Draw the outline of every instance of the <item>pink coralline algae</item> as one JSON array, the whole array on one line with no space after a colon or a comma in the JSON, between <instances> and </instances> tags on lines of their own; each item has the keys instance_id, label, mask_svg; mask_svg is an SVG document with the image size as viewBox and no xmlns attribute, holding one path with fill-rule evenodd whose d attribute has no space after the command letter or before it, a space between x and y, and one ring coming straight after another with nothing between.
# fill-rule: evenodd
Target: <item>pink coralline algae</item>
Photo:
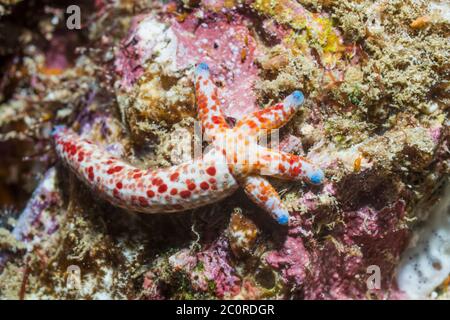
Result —
<instances>
[{"instance_id":1,"label":"pink coralline algae","mask_svg":"<svg viewBox=\"0 0 450 320\"><path fill-rule=\"evenodd\" d=\"M342 224L320 242L307 236L306 238L293 235L288 237L280 250L269 253L266 258L268 264L274 268L280 270L284 281L291 284L296 291L298 296L307 299L351 299L357 297L364 299L371 294L379 298L388 298L387 289L395 290L391 283L392 274L400 255L407 243L409 232L405 227L399 227L399 221L405 217L405 205L403 201L398 201L390 206L379 210L366 207L354 212L346 212ZM371 291L367 284L367 280L370 275L368 267L373 265L378 266L385 277L381 279L381 288ZM304 223L305 230L309 228L308 224Z\"/></svg>"},{"instance_id":2,"label":"pink coralline algae","mask_svg":"<svg viewBox=\"0 0 450 320\"><path fill-rule=\"evenodd\" d=\"M228 297L232 297L237 294L240 288L240 278L234 274L234 269L229 262L229 250L224 241L223 240L218 242L217 246L214 246L198 255L198 261L202 263L204 270L203 272L199 273L199 280L202 273L207 280L213 281L214 285L213 286L216 295L221 298ZM205 288L205 282L203 282L203 288Z\"/></svg>"},{"instance_id":3,"label":"pink coralline algae","mask_svg":"<svg viewBox=\"0 0 450 320\"><path fill-rule=\"evenodd\" d=\"M283 246L279 251L275 251L268 253L266 260L269 265L276 269L280 270L284 280L288 283L294 283L300 286L305 282L306 269L310 262L309 255L303 244L303 240L300 238L295 238L288 235Z\"/></svg>"},{"instance_id":4,"label":"pink coralline algae","mask_svg":"<svg viewBox=\"0 0 450 320\"><path fill-rule=\"evenodd\" d=\"M152 58L161 63L164 68L163 72L169 75L179 74L201 62L205 62L211 66L211 72L221 85L222 89L220 97L225 115L229 117L239 118L244 114L255 111L256 96L253 87L257 78L258 69L255 63L255 59L257 55L256 43L246 24L247 23L238 13L233 13L233 19L228 19L225 15L208 13L201 11L194 11L181 22L174 18L167 21L169 26L157 21L151 16L140 16L134 19L130 34L122 44L123 48L116 59L116 68L122 79L121 83L123 88L130 88L144 73L146 62ZM155 38L149 38L145 35L152 34Z\"/></svg>"},{"instance_id":5,"label":"pink coralline algae","mask_svg":"<svg viewBox=\"0 0 450 320\"><path fill-rule=\"evenodd\" d=\"M188 282L186 285L190 288L186 288L198 293L211 294L220 298L231 298L237 295L241 289L241 279L236 275L233 267L230 263L229 248L226 240L222 237L199 252L194 252L189 249L181 250L167 259L170 266L170 274L169 279L165 279L163 275L168 270L157 268L152 268L152 271L146 274L144 281L145 298L152 299L165 298L162 288L168 285L163 280L170 280L171 277L187 277Z\"/></svg>"}]
</instances>

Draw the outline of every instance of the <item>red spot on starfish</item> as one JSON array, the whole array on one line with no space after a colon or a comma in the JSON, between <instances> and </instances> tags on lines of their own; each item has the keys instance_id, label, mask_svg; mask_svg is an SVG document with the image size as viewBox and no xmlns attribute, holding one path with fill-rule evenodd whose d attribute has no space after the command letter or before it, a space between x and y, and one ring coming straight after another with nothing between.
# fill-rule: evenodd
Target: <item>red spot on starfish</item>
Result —
<instances>
[{"instance_id":1,"label":"red spot on starfish","mask_svg":"<svg viewBox=\"0 0 450 320\"><path fill-rule=\"evenodd\" d=\"M163 184L159 186L158 191L159 193L163 193L167 191L168 188L166 184Z\"/></svg>"},{"instance_id":2,"label":"red spot on starfish","mask_svg":"<svg viewBox=\"0 0 450 320\"><path fill-rule=\"evenodd\" d=\"M177 180L179 176L179 174L180 173L176 172L174 173L170 176L170 180L173 182Z\"/></svg>"},{"instance_id":3,"label":"red spot on starfish","mask_svg":"<svg viewBox=\"0 0 450 320\"><path fill-rule=\"evenodd\" d=\"M183 198L185 198L185 199L190 197L191 196L191 192L187 190L184 190L180 192L180 196Z\"/></svg>"},{"instance_id":4,"label":"red spot on starfish","mask_svg":"<svg viewBox=\"0 0 450 320\"><path fill-rule=\"evenodd\" d=\"M220 124L221 122L221 121L220 117L216 116L212 116L212 117L211 119L214 124Z\"/></svg>"},{"instance_id":5,"label":"red spot on starfish","mask_svg":"<svg viewBox=\"0 0 450 320\"><path fill-rule=\"evenodd\" d=\"M138 199L141 206L148 206L148 202L147 199L143 198L145 197L140 196Z\"/></svg>"},{"instance_id":6,"label":"red spot on starfish","mask_svg":"<svg viewBox=\"0 0 450 320\"><path fill-rule=\"evenodd\" d=\"M214 176L216 173L216 168L212 166L208 168L207 167L206 171L209 175Z\"/></svg>"},{"instance_id":7,"label":"red spot on starfish","mask_svg":"<svg viewBox=\"0 0 450 320\"><path fill-rule=\"evenodd\" d=\"M209 185L208 183L204 181L204 182L201 183L200 186L201 189L205 190L209 189Z\"/></svg>"},{"instance_id":8,"label":"red spot on starfish","mask_svg":"<svg viewBox=\"0 0 450 320\"><path fill-rule=\"evenodd\" d=\"M113 167L107 170L107 174L111 174L121 171L123 168L123 166L117 166Z\"/></svg>"},{"instance_id":9,"label":"red spot on starfish","mask_svg":"<svg viewBox=\"0 0 450 320\"><path fill-rule=\"evenodd\" d=\"M152 184L156 186L160 186L163 182L164 181L160 178L156 178L152 179Z\"/></svg>"},{"instance_id":10,"label":"red spot on starfish","mask_svg":"<svg viewBox=\"0 0 450 320\"><path fill-rule=\"evenodd\" d=\"M92 166L88 168L88 176L89 180L93 180L94 178L93 168Z\"/></svg>"}]
</instances>

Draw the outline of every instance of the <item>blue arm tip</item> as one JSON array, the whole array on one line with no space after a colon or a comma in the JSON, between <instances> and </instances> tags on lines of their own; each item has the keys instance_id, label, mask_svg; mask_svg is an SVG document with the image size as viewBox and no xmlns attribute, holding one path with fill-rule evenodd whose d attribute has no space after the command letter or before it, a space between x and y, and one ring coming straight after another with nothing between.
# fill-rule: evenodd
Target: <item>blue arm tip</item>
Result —
<instances>
[{"instance_id":1,"label":"blue arm tip","mask_svg":"<svg viewBox=\"0 0 450 320\"><path fill-rule=\"evenodd\" d=\"M296 91L294 91L292 95L293 99L294 100L296 104L302 104L304 100L304 96L302 92L298 90Z\"/></svg>"},{"instance_id":2,"label":"blue arm tip","mask_svg":"<svg viewBox=\"0 0 450 320\"><path fill-rule=\"evenodd\" d=\"M309 177L312 184L314 184L318 185L323 183L324 179L324 174L322 170L321 169L317 169L314 173L312 173L310 177Z\"/></svg>"},{"instance_id":3,"label":"blue arm tip","mask_svg":"<svg viewBox=\"0 0 450 320\"><path fill-rule=\"evenodd\" d=\"M196 68L196 74L200 74L205 72L209 72L209 68L208 64L207 64L203 62L202 62L198 64Z\"/></svg>"},{"instance_id":4,"label":"blue arm tip","mask_svg":"<svg viewBox=\"0 0 450 320\"><path fill-rule=\"evenodd\" d=\"M304 96L302 92L298 90L296 90L290 95L286 98L285 103L286 103L292 106L300 106L304 101Z\"/></svg>"},{"instance_id":5,"label":"blue arm tip","mask_svg":"<svg viewBox=\"0 0 450 320\"><path fill-rule=\"evenodd\" d=\"M289 221L289 216L285 215L278 217L278 219L277 220L280 225L287 225Z\"/></svg>"},{"instance_id":6,"label":"blue arm tip","mask_svg":"<svg viewBox=\"0 0 450 320\"><path fill-rule=\"evenodd\" d=\"M64 125L58 125L54 126L54 127L51 132L51 136L54 136L60 133L66 129L67 127Z\"/></svg>"},{"instance_id":7,"label":"blue arm tip","mask_svg":"<svg viewBox=\"0 0 450 320\"><path fill-rule=\"evenodd\" d=\"M289 222L289 214L287 210L285 209L278 208L273 211L273 213L277 221L280 225L287 225Z\"/></svg>"}]
</instances>

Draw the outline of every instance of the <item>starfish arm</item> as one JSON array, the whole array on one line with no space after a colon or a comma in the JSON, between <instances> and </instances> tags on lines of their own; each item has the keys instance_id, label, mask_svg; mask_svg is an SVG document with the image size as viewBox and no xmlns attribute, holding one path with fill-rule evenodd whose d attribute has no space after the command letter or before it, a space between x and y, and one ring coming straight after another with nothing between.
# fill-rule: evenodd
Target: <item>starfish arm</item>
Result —
<instances>
[{"instance_id":1,"label":"starfish arm","mask_svg":"<svg viewBox=\"0 0 450 320\"><path fill-rule=\"evenodd\" d=\"M196 68L195 73L196 80L195 87L198 110L198 116L201 122L206 138L212 140L219 134L229 127L224 117L220 108L220 102L218 96L218 90L211 78L210 71L208 65L204 63L200 63Z\"/></svg>"},{"instance_id":2,"label":"starfish arm","mask_svg":"<svg viewBox=\"0 0 450 320\"><path fill-rule=\"evenodd\" d=\"M254 112L244 117L236 124L235 128L238 130L243 130L250 134L255 134L260 131L272 130L280 127L287 123L298 110L304 99L303 95L300 91L296 91L285 98L283 102L259 111Z\"/></svg>"},{"instance_id":3,"label":"starfish arm","mask_svg":"<svg viewBox=\"0 0 450 320\"><path fill-rule=\"evenodd\" d=\"M126 209L146 213L158 213L182 211L198 207L218 201L234 192L238 187L237 182L231 174L224 158L214 152L206 154L204 159L167 168L152 170L143 170L135 167L110 155L98 146L67 129L59 128L53 133L57 153L66 165L98 195L115 205Z\"/></svg>"},{"instance_id":4,"label":"starfish arm","mask_svg":"<svg viewBox=\"0 0 450 320\"><path fill-rule=\"evenodd\" d=\"M305 180L309 183L317 185L323 183L325 178L322 170L303 157L280 151L259 147L257 155L257 160L250 162L250 167L249 172L253 172L262 175L273 176L281 179L292 180Z\"/></svg>"},{"instance_id":5,"label":"starfish arm","mask_svg":"<svg viewBox=\"0 0 450 320\"><path fill-rule=\"evenodd\" d=\"M244 179L242 183L245 192L250 199L260 207L270 214L278 223L284 225L288 224L289 220L289 213L283 204L277 192L269 182L265 178L258 176L249 176Z\"/></svg>"}]
</instances>

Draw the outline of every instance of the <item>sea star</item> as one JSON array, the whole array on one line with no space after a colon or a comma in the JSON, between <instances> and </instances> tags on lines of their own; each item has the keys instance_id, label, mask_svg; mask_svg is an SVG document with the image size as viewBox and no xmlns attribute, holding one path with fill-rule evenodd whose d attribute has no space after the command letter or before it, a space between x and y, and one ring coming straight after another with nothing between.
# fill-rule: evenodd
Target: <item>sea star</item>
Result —
<instances>
[{"instance_id":1,"label":"sea star","mask_svg":"<svg viewBox=\"0 0 450 320\"><path fill-rule=\"evenodd\" d=\"M303 179L313 184L321 184L325 178L321 170L302 157L276 150L265 148L257 144L258 136L262 133L280 127L290 120L304 100L303 94L297 90L282 102L273 106L247 115L231 129L227 123L219 107L218 90L211 78L209 67L204 63L197 65L195 84L199 118L206 137L212 143L202 158L167 168L142 170L112 156L93 143L83 138L64 126L57 126L53 133L57 153L69 167L97 193L114 205L130 210L147 213L175 212L195 208L216 202L232 194L241 185L247 194L255 203L268 212L281 224L288 224L289 214L276 191L263 175L292 180Z\"/></svg>"}]
</instances>

